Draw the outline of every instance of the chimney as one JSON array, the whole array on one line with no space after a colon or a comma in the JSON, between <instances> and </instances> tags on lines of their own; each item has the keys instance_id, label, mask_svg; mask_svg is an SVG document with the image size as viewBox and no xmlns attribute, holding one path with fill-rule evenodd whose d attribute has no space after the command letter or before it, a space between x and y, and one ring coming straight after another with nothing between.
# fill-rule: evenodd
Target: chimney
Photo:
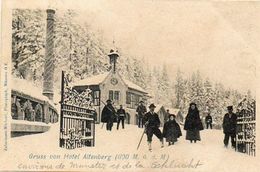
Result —
<instances>
[{"instance_id":1,"label":"chimney","mask_svg":"<svg viewBox=\"0 0 260 172\"><path fill-rule=\"evenodd\" d=\"M115 50L111 49L109 54L108 55L110 59L110 64L112 68L113 73L116 73L116 67L117 59L119 56L118 51L113 51Z\"/></svg>"},{"instance_id":2,"label":"chimney","mask_svg":"<svg viewBox=\"0 0 260 172\"><path fill-rule=\"evenodd\" d=\"M53 52L54 46L54 17L55 11L51 9L47 9L47 22L46 37L45 56L45 60L43 78L43 92L42 94L46 96L51 100L53 100L53 91L54 73L54 56Z\"/></svg>"}]
</instances>

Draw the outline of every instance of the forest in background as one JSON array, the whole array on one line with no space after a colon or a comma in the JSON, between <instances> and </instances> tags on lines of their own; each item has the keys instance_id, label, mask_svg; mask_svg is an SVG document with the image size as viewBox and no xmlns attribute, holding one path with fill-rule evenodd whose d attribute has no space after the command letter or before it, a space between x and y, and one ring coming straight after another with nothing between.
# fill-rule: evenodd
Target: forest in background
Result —
<instances>
[{"instance_id":1,"label":"forest in background","mask_svg":"<svg viewBox=\"0 0 260 172\"><path fill-rule=\"evenodd\" d=\"M250 89L245 96L236 90L226 87L221 83L214 82L207 78L201 75L200 71L194 71L191 76L187 76L178 66L172 66L178 68L176 76L170 75L168 71L168 66L165 64L161 66L154 66L145 58L129 56L118 44L116 46L120 54L118 65L118 72L125 78L133 82L147 90L152 97L151 102L158 104L163 104L169 107L180 108L186 115L190 102L196 102L202 115L211 112L215 122L220 124L223 116L226 111L226 106L232 104L236 108L241 99L247 96L251 100L253 97ZM106 42L103 37L102 30L92 29L90 21L80 25L75 19L78 14L72 10L62 11L56 10L55 19L55 38L54 42L55 62L55 88L60 89L60 83L61 71L64 70L70 73L74 80L82 79L108 71L110 69L109 60L107 55L110 49L114 46L112 42ZM35 83L41 87L42 81L45 50L46 22L46 14L45 10L14 9L13 11L12 30L12 75L16 77L25 79Z\"/></svg>"}]
</instances>

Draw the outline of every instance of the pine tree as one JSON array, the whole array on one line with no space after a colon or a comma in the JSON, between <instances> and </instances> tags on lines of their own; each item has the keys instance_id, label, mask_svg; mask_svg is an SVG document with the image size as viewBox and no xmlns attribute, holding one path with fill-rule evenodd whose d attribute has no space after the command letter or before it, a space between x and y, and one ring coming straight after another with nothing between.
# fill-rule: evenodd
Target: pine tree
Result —
<instances>
[{"instance_id":1,"label":"pine tree","mask_svg":"<svg viewBox=\"0 0 260 172\"><path fill-rule=\"evenodd\" d=\"M204 108L206 112L210 112L212 108L213 109L214 107L214 100L215 102L214 96L213 87L209 79L207 77L203 85L203 100L202 105Z\"/></svg>"},{"instance_id":2,"label":"pine tree","mask_svg":"<svg viewBox=\"0 0 260 172\"><path fill-rule=\"evenodd\" d=\"M158 87L157 85L158 91L158 101L162 104L170 103L169 102L170 94L171 90L170 92L170 86L168 72L165 64L164 64L159 75L158 76Z\"/></svg>"},{"instance_id":3,"label":"pine tree","mask_svg":"<svg viewBox=\"0 0 260 172\"><path fill-rule=\"evenodd\" d=\"M25 79L35 80L41 78L42 72L41 67L43 66L44 58L44 52L43 50L45 42L45 34L43 34L45 31L45 24L42 19L44 15L43 11L39 10L33 10L25 9L27 10L17 9L13 10L12 29L12 59L13 69L12 74Z\"/></svg>"},{"instance_id":4,"label":"pine tree","mask_svg":"<svg viewBox=\"0 0 260 172\"><path fill-rule=\"evenodd\" d=\"M179 68L178 68L176 76L175 90L176 102L175 106L176 108L180 108L181 106L181 99L185 98L184 97L185 89L184 85L184 81L182 73Z\"/></svg>"}]
</instances>

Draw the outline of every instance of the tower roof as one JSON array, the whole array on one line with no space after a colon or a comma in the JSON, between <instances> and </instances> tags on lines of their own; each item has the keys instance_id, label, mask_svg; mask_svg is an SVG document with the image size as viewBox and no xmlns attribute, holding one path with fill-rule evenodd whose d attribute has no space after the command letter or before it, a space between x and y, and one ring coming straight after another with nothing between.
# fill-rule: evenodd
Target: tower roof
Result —
<instances>
[{"instance_id":1,"label":"tower roof","mask_svg":"<svg viewBox=\"0 0 260 172\"><path fill-rule=\"evenodd\" d=\"M108 56L115 55L119 56L118 50L114 51L116 50L111 49L109 54L108 55Z\"/></svg>"}]
</instances>

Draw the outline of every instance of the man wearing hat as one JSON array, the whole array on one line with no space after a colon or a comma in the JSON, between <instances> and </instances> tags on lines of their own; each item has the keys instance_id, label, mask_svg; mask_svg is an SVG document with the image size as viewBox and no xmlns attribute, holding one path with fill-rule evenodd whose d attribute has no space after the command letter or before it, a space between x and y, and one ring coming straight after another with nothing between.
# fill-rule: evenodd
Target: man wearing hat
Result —
<instances>
[{"instance_id":1,"label":"man wearing hat","mask_svg":"<svg viewBox=\"0 0 260 172\"><path fill-rule=\"evenodd\" d=\"M106 101L107 105L106 104L102 111L101 118L101 122L106 123L106 129L111 131L113 126L113 124L115 117L116 112L112 104L112 101L110 100L108 100Z\"/></svg>"},{"instance_id":2,"label":"man wearing hat","mask_svg":"<svg viewBox=\"0 0 260 172\"><path fill-rule=\"evenodd\" d=\"M160 120L158 116L154 111L156 107L154 104L151 104L149 107L149 112L145 114L144 118L146 129L147 139L149 147L150 152L152 149L151 145L152 139L154 133L161 142L161 147L164 147L163 140L163 136L159 128L160 126Z\"/></svg>"},{"instance_id":3,"label":"man wearing hat","mask_svg":"<svg viewBox=\"0 0 260 172\"><path fill-rule=\"evenodd\" d=\"M144 123L143 118L145 114L147 111L145 105L144 107L144 102L142 101L140 101L138 106L136 110L136 111L138 115L138 126L139 128L143 128Z\"/></svg>"},{"instance_id":4,"label":"man wearing hat","mask_svg":"<svg viewBox=\"0 0 260 172\"><path fill-rule=\"evenodd\" d=\"M231 138L231 143L233 148L235 148L236 144L235 140L236 132L237 117L235 113L233 113L233 108L232 106L228 106L227 108L228 112L229 113L225 114L223 121L223 131L225 135L224 140L224 144L226 148L228 146L229 138Z\"/></svg>"}]
</instances>

